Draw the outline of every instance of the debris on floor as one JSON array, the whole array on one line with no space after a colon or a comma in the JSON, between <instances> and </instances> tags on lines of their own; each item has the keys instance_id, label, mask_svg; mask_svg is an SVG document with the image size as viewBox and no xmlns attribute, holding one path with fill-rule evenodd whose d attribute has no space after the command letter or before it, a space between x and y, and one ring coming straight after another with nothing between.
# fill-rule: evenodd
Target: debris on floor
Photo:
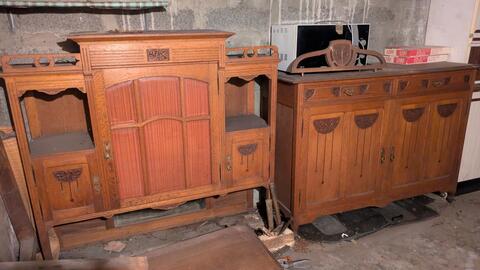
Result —
<instances>
[{"instance_id":1,"label":"debris on floor","mask_svg":"<svg viewBox=\"0 0 480 270\"><path fill-rule=\"evenodd\" d=\"M126 244L120 241L110 241L105 245L104 250L112 252L117 252L117 253L121 252L125 249L126 245Z\"/></svg>"},{"instance_id":2,"label":"debris on floor","mask_svg":"<svg viewBox=\"0 0 480 270\"><path fill-rule=\"evenodd\" d=\"M274 252L286 246L292 247L295 243L295 239L293 231L289 229L286 229L282 234L278 235L269 235L271 236L264 234L259 236L259 238L267 248L270 252Z\"/></svg>"}]
</instances>

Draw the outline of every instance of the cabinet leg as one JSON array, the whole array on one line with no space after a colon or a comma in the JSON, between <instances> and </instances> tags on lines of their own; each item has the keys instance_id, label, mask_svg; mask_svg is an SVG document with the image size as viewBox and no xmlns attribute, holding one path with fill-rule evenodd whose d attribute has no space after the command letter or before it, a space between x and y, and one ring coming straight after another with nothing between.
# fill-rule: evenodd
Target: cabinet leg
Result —
<instances>
[{"instance_id":1,"label":"cabinet leg","mask_svg":"<svg viewBox=\"0 0 480 270\"><path fill-rule=\"evenodd\" d=\"M60 251L60 244L59 239L54 229L52 228L51 227L48 231L48 235L49 243L50 250L52 255L52 259L56 260L59 259Z\"/></svg>"},{"instance_id":2,"label":"cabinet leg","mask_svg":"<svg viewBox=\"0 0 480 270\"><path fill-rule=\"evenodd\" d=\"M54 259L50 242L49 234L48 232L49 230L53 230L53 228L48 228L43 224L38 224L37 222L37 231L41 249L43 256L44 260L50 260Z\"/></svg>"},{"instance_id":3,"label":"cabinet leg","mask_svg":"<svg viewBox=\"0 0 480 270\"><path fill-rule=\"evenodd\" d=\"M109 217L111 218L107 218L105 221L105 225L107 229L111 229L115 228L115 226L114 217Z\"/></svg>"}]
</instances>

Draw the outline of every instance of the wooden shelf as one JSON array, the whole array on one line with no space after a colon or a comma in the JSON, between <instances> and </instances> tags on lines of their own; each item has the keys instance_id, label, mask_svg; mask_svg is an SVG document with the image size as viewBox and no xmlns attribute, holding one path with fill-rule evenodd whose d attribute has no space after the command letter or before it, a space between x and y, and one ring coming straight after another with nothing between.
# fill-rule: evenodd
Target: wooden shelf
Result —
<instances>
[{"instance_id":1,"label":"wooden shelf","mask_svg":"<svg viewBox=\"0 0 480 270\"><path fill-rule=\"evenodd\" d=\"M248 114L250 115L245 115L229 117L226 118L226 131L229 132L237 131L242 130L255 129L260 128L264 128L268 127L266 121L258 116L253 114Z\"/></svg>"},{"instance_id":2,"label":"wooden shelf","mask_svg":"<svg viewBox=\"0 0 480 270\"><path fill-rule=\"evenodd\" d=\"M84 132L76 132L72 133L68 133L56 135L44 136L36 138L29 142L31 155L36 157L41 156L55 154L59 153L79 151L93 149L94 147L92 140L89 134Z\"/></svg>"}]
</instances>

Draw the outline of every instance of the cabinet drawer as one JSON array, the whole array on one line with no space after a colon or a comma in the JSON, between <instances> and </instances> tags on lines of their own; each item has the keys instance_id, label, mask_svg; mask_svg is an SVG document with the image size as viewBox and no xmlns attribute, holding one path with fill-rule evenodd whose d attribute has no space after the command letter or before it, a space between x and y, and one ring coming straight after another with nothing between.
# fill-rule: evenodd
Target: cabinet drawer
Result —
<instances>
[{"instance_id":1,"label":"cabinet drawer","mask_svg":"<svg viewBox=\"0 0 480 270\"><path fill-rule=\"evenodd\" d=\"M327 83L305 84L304 87L304 98L305 102L313 102L328 99L340 100L356 98L378 97L385 96L389 96L391 93L393 85L391 80L374 80L370 81L363 81L335 83Z\"/></svg>"},{"instance_id":2,"label":"cabinet drawer","mask_svg":"<svg viewBox=\"0 0 480 270\"><path fill-rule=\"evenodd\" d=\"M269 149L268 145L269 141L269 128L262 128L258 129L254 129L227 133L226 142L226 149L225 164L227 184L231 186L238 186L256 184L260 184L261 185L268 182L269 176Z\"/></svg>"},{"instance_id":3,"label":"cabinet drawer","mask_svg":"<svg viewBox=\"0 0 480 270\"><path fill-rule=\"evenodd\" d=\"M405 95L425 92L440 91L464 91L469 90L470 86L470 81L474 79L471 74L471 71L461 71L459 72L438 73L432 74L426 74L413 77L407 77L399 79L398 86L397 95Z\"/></svg>"},{"instance_id":4,"label":"cabinet drawer","mask_svg":"<svg viewBox=\"0 0 480 270\"><path fill-rule=\"evenodd\" d=\"M94 212L94 188L92 185L91 176L95 173L93 158L93 153L85 153L81 153L65 154L39 158L34 161L34 171L37 184L39 197L44 215L47 220L59 221L60 220ZM98 183L95 188L99 189Z\"/></svg>"}]
</instances>

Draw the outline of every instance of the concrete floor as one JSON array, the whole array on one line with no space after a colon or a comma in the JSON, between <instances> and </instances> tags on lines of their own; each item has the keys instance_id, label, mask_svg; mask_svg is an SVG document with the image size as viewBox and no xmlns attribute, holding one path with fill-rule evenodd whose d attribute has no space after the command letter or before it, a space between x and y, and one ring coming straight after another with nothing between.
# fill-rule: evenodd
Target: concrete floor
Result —
<instances>
[{"instance_id":1,"label":"concrete floor","mask_svg":"<svg viewBox=\"0 0 480 270\"><path fill-rule=\"evenodd\" d=\"M462 269L469 270L480 269L480 191L456 197L455 201L450 204L439 198L430 206L439 212L440 216L429 220L388 228L352 242L343 242L332 244L322 244L312 243L299 239L294 248L283 252L280 256L290 256L294 259L310 259L310 269L431 269ZM121 240L128 245L121 253L111 253L103 250L104 243L87 246L78 249L62 252L61 258L83 258L140 255L145 252L174 242L217 230L225 226L257 222L254 214L249 214L213 220L205 223L186 226L178 228L141 235Z\"/></svg>"}]
</instances>

